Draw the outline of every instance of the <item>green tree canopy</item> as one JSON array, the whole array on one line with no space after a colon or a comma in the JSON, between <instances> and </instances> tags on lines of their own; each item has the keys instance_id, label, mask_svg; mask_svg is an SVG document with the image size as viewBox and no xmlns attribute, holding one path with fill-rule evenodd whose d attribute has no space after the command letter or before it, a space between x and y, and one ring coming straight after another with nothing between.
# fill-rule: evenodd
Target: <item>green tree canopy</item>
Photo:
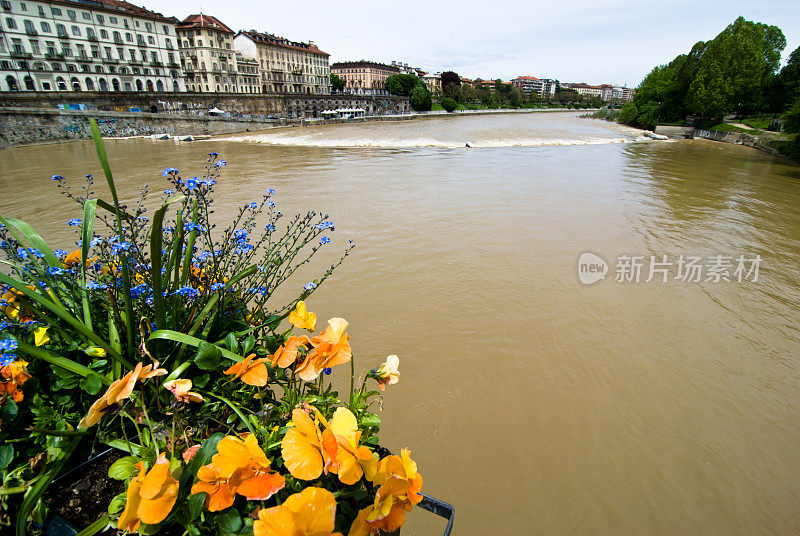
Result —
<instances>
[{"instance_id":1,"label":"green tree canopy","mask_svg":"<svg viewBox=\"0 0 800 536\"><path fill-rule=\"evenodd\" d=\"M345 85L345 81L335 73L331 73L330 76L331 89L334 91L340 91L344 89Z\"/></svg>"},{"instance_id":2,"label":"green tree canopy","mask_svg":"<svg viewBox=\"0 0 800 536\"><path fill-rule=\"evenodd\" d=\"M385 82L385 87L388 92L393 95L405 96L409 96L411 92L416 85L421 83L421 81L417 76L409 74L397 74L388 77Z\"/></svg>"},{"instance_id":3,"label":"green tree canopy","mask_svg":"<svg viewBox=\"0 0 800 536\"><path fill-rule=\"evenodd\" d=\"M413 88L409 96L411 107L416 111L430 111L432 105L430 92L428 90L425 85L420 83Z\"/></svg>"}]
</instances>

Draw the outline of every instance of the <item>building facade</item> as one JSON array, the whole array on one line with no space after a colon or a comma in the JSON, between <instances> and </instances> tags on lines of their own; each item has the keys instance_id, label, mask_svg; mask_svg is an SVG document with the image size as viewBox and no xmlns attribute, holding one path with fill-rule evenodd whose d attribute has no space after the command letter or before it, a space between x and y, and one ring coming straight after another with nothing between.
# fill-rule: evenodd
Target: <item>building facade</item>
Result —
<instances>
[{"instance_id":1,"label":"building facade","mask_svg":"<svg viewBox=\"0 0 800 536\"><path fill-rule=\"evenodd\" d=\"M238 71L233 46L234 32L215 17L203 13L189 16L177 24L181 61L188 91L201 92L236 92L238 85Z\"/></svg>"},{"instance_id":2,"label":"building facade","mask_svg":"<svg viewBox=\"0 0 800 536\"><path fill-rule=\"evenodd\" d=\"M262 93L261 80L261 74L258 59L245 57L240 53L236 51L236 61L238 77L236 83L236 92L243 93Z\"/></svg>"},{"instance_id":3,"label":"building facade","mask_svg":"<svg viewBox=\"0 0 800 536\"><path fill-rule=\"evenodd\" d=\"M531 76L521 76L511 81L515 87L517 87L522 91L528 94L535 92L542 98L552 97L558 90L560 86L559 81L555 79L542 79Z\"/></svg>"},{"instance_id":4,"label":"building facade","mask_svg":"<svg viewBox=\"0 0 800 536\"><path fill-rule=\"evenodd\" d=\"M0 14L0 88L4 91L138 91L142 92L185 91L185 85L179 62L176 32L177 20L120 0L53 0L39 1L2 0Z\"/></svg>"},{"instance_id":5,"label":"building facade","mask_svg":"<svg viewBox=\"0 0 800 536\"><path fill-rule=\"evenodd\" d=\"M385 82L389 76L400 74L402 70L396 65L389 65L363 60L358 61L333 63L331 67L331 72L337 75L345 81L344 93L374 95L386 95Z\"/></svg>"},{"instance_id":6,"label":"building facade","mask_svg":"<svg viewBox=\"0 0 800 536\"><path fill-rule=\"evenodd\" d=\"M317 95L330 94L330 75L329 54L319 49L313 42L296 42L270 34L252 31L240 31L234 38L235 49L245 57L253 58L257 60L260 71L262 93L287 93Z\"/></svg>"},{"instance_id":7,"label":"building facade","mask_svg":"<svg viewBox=\"0 0 800 536\"><path fill-rule=\"evenodd\" d=\"M428 74L422 75L422 80L433 97L437 97L441 96L442 86L440 73L434 74Z\"/></svg>"}]
</instances>

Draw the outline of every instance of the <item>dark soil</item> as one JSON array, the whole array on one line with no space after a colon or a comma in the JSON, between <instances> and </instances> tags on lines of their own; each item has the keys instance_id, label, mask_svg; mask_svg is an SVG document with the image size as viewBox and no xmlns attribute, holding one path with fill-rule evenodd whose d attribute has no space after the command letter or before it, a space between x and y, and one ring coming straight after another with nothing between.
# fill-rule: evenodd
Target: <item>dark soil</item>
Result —
<instances>
[{"instance_id":1,"label":"dark soil","mask_svg":"<svg viewBox=\"0 0 800 536\"><path fill-rule=\"evenodd\" d=\"M60 515L76 529L80 531L104 515L112 498L121 493L125 490L125 482L112 479L108 476L109 467L118 459L126 455L121 451L113 450L93 461L78 467L71 472L65 474L50 485L44 499L51 517L55 515ZM114 532L109 531L105 534L113 534ZM64 468L67 472L70 467Z\"/></svg>"}]
</instances>

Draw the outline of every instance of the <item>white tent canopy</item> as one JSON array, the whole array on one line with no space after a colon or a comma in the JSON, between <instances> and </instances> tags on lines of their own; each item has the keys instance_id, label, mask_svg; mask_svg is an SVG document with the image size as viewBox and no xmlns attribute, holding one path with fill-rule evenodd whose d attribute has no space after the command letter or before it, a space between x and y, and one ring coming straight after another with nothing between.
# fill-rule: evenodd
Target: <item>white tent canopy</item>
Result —
<instances>
[{"instance_id":1,"label":"white tent canopy","mask_svg":"<svg viewBox=\"0 0 800 536\"><path fill-rule=\"evenodd\" d=\"M207 112L211 115L221 115L225 113L225 111L220 109L216 107L215 107L211 109Z\"/></svg>"}]
</instances>

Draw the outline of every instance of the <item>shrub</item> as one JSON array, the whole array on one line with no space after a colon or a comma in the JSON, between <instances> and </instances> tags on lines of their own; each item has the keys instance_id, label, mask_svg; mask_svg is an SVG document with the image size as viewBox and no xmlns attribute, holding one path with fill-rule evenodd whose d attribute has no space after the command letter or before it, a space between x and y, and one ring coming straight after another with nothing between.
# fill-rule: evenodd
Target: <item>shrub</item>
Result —
<instances>
[{"instance_id":1,"label":"shrub","mask_svg":"<svg viewBox=\"0 0 800 536\"><path fill-rule=\"evenodd\" d=\"M449 113L451 113L457 108L457 104L455 100L448 97L442 98L441 104L442 108Z\"/></svg>"}]
</instances>

